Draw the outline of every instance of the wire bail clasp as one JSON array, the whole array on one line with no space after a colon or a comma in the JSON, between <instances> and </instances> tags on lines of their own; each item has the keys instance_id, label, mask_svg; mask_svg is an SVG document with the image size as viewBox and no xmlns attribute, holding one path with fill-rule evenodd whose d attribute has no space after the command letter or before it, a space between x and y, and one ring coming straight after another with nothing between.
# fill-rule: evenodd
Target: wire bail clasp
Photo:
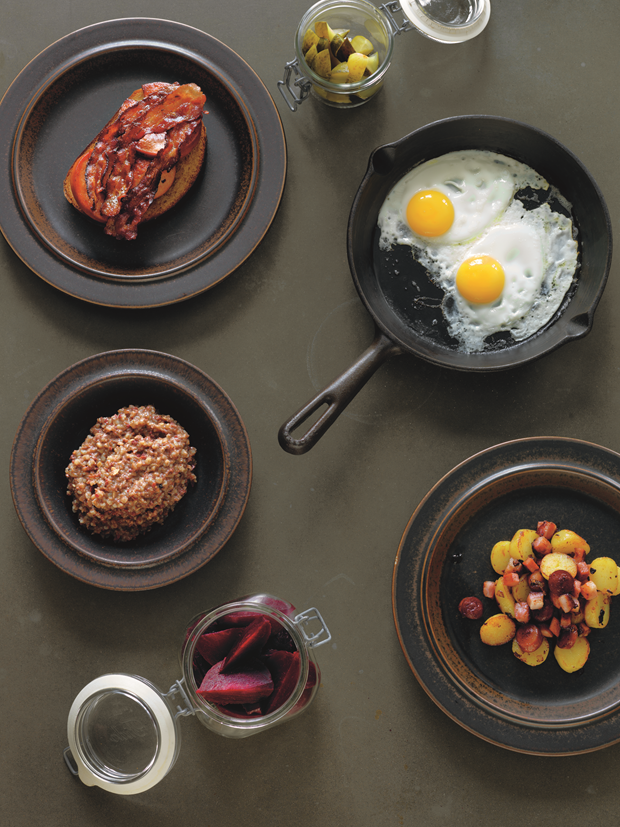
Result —
<instances>
[{"instance_id":1,"label":"wire bail clasp","mask_svg":"<svg viewBox=\"0 0 620 827\"><path fill-rule=\"evenodd\" d=\"M406 32L412 30L414 27L410 20L406 16L398 0L391 0L391 1L380 6L379 9L384 12L385 15L394 35ZM403 21L400 25L393 15L399 12L403 15Z\"/></svg>"},{"instance_id":2,"label":"wire bail clasp","mask_svg":"<svg viewBox=\"0 0 620 827\"><path fill-rule=\"evenodd\" d=\"M294 619L295 624L298 625L300 631L309 648L314 648L328 642L332 637L319 611L315 608L310 608L296 615ZM313 623L315 631L309 631L306 627ZM315 628L318 621L319 629Z\"/></svg>"},{"instance_id":3,"label":"wire bail clasp","mask_svg":"<svg viewBox=\"0 0 620 827\"><path fill-rule=\"evenodd\" d=\"M299 104L309 97L312 85L309 79L303 75L299 67L298 58L286 63L285 68L284 78L277 83L279 89L290 110L295 112Z\"/></svg>"},{"instance_id":4,"label":"wire bail clasp","mask_svg":"<svg viewBox=\"0 0 620 827\"><path fill-rule=\"evenodd\" d=\"M195 710L184 685L186 680L182 677L181 680L175 681L166 694L165 697L168 701L175 709L174 714L174 718L190 716L195 714Z\"/></svg>"}]
</instances>

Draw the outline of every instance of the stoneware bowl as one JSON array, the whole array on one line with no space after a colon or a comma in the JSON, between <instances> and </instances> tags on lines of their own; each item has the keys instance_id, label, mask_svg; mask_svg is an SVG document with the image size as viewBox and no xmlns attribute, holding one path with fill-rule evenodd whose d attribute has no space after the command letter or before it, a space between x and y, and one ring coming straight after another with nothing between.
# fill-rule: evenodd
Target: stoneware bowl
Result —
<instances>
[{"instance_id":1,"label":"stoneware bowl","mask_svg":"<svg viewBox=\"0 0 620 827\"><path fill-rule=\"evenodd\" d=\"M16 509L28 534L42 552L63 569L86 580L95 577L96 585L125 583L131 587L147 588L168 580L166 573L177 579L212 557L234 530L247 502L251 476L250 450L245 429L233 404L219 386L199 369L171 355L144 350L119 350L95 355L70 367L44 388L27 412L16 436L11 463L11 485ZM65 473L72 451L81 444L99 417L110 416L126 405L153 405L159 413L171 415L189 434L191 443L196 449L196 480L166 520L131 542L120 543L89 533L78 521L72 509ZM84 577L84 564L91 577Z\"/></svg>"}]
</instances>

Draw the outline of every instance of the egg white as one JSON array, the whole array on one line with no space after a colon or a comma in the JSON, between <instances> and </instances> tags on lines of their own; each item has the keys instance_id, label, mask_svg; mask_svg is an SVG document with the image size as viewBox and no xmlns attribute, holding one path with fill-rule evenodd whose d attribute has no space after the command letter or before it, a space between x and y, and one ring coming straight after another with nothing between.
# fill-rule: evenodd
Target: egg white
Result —
<instances>
[{"instance_id":1,"label":"egg white","mask_svg":"<svg viewBox=\"0 0 620 827\"><path fill-rule=\"evenodd\" d=\"M578 264L578 247L570 218L553 211L547 203L528 211L521 201L513 200L515 192L527 186L537 190L548 190L549 184L534 170L512 159L494 153L471 150L447 155L416 168L393 187L379 213L380 249L389 250L394 243L411 246L415 259L425 267L433 281L445 291L442 309L449 333L459 344L459 349L469 353L484 350L486 338L496 333L508 332L517 343L534 334L547 324L557 311L572 283ZM463 182L458 197L449 196L455 206L455 216L460 218L458 231L433 238L421 238L410 230L404 217L407 203L414 190L432 188L445 192L448 169L451 180ZM502 265L505 275L504 289L497 301L486 305L475 304L465 300L456 289L456 274L461 263L473 255L488 254ZM436 170L443 170L443 174L431 180Z\"/></svg>"},{"instance_id":2,"label":"egg white","mask_svg":"<svg viewBox=\"0 0 620 827\"><path fill-rule=\"evenodd\" d=\"M518 189L530 186L535 189L546 189L549 185L541 176L529 167L509 157L488 151L476 150L466 150L447 154L423 163L406 174L391 190L381 208L378 218L378 223L382 231L381 240L382 245L423 243L429 246L459 243L474 238L502 214ZM425 190L436 190L448 197L454 208L455 215L453 224L447 232L433 238L423 238L415 234L407 224L406 211L409 201L416 193Z\"/></svg>"},{"instance_id":3,"label":"egg white","mask_svg":"<svg viewBox=\"0 0 620 827\"><path fill-rule=\"evenodd\" d=\"M514 201L499 220L474 241L463 245L420 251L419 259L427 268L436 282L444 291L443 311L450 335L457 340L467 353L483 350L485 338L495 333L509 332L517 343L532 335L549 322L560 306L572 282L578 261L578 246L572 235L572 222L566 216L552 211L547 203L529 212L520 201ZM489 255L500 263L505 273L504 289L497 301L487 304L475 304L463 299L456 287L456 274L461 263L471 257L480 254Z\"/></svg>"}]
</instances>

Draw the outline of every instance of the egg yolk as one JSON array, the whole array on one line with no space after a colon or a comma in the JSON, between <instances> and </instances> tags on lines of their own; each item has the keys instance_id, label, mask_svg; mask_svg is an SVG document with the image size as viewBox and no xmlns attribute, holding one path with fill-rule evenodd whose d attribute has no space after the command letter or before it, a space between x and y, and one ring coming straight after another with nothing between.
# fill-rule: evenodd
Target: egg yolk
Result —
<instances>
[{"instance_id":1,"label":"egg yolk","mask_svg":"<svg viewBox=\"0 0 620 827\"><path fill-rule=\"evenodd\" d=\"M449 198L438 190L423 190L418 192L409 200L406 211L407 222L414 233L424 237L436 237L445 234L453 224L454 218L454 208Z\"/></svg>"},{"instance_id":2,"label":"egg yolk","mask_svg":"<svg viewBox=\"0 0 620 827\"><path fill-rule=\"evenodd\" d=\"M496 300L501 295L505 281L505 275L502 266L493 258L487 255L479 255L465 260L458 269L456 279L456 287L463 298L474 304L488 304Z\"/></svg>"}]
</instances>

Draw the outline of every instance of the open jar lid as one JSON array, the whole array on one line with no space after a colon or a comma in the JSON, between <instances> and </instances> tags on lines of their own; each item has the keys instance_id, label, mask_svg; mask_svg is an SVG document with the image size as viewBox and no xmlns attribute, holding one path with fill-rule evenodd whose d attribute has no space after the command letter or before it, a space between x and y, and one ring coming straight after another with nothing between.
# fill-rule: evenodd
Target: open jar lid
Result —
<instances>
[{"instance_id":1,"label":"open jar lid","mask_svg":"<svg viewBox=\"0 0 620 827\"><path fill-rule=\"evenodd\" d=\"M444 43L454 43L463 42L477 36L487 25L490 15L490 0L400 0L400 6L403 13L416 29L429 38Z\"/></svg>"},{"instance_id":2,"label":"open jar lid","mask_svg":"<svg viewBox=\"0 0 620 827\"><path fill-rule=\"evenodd\" d=\"M65 753L65 759L69 768L86 785L99 787L109 792L125 795L143 792L154 786L165 776L175 763L180 748L180 733L176 715L164 696L154 685L142 678L125 674L110 674L95 679L84 688L75 699L69 713L67 731L69 746ZM178 714L192 714L189 710L179 708Z\"/></svg>"}]
</instances>

